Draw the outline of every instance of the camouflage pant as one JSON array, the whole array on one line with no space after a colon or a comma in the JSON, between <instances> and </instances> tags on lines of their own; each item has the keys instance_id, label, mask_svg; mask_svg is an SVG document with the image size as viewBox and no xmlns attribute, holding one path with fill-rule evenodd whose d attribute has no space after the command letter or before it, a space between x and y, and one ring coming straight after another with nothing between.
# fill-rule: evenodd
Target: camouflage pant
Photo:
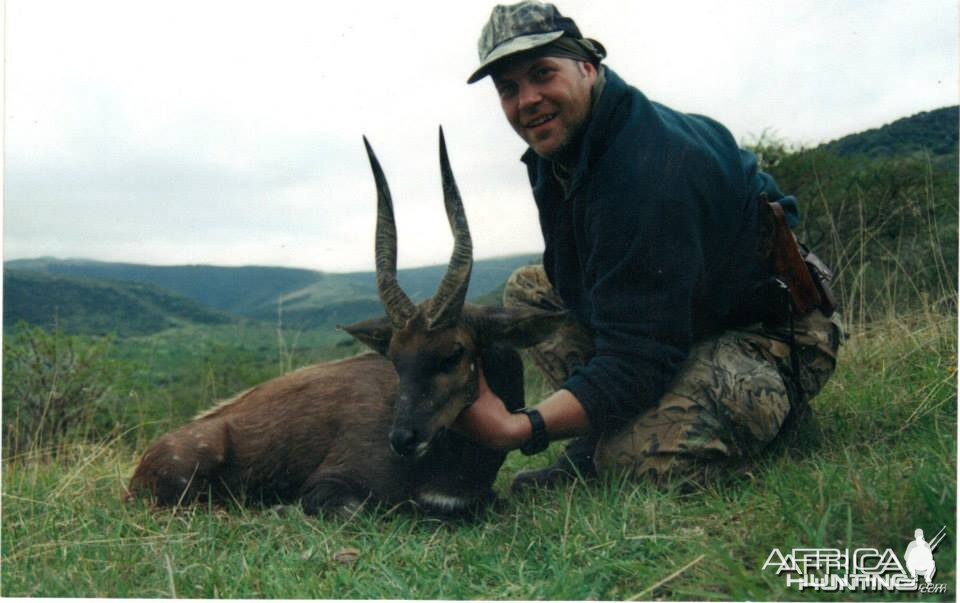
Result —
<instances>
[{"instance_id":1,"label":"camouflage pant","mask_svg":"<svg viewBox=\"0 0 960 603\"><path fill-rule=\"evenodd\" d=\"M731 461L737 462L753 457L805 412L809 400L819 392L834 370L841 333L839 317L835 314L829 319L817 310L793 322L798 354L799 376L794 375L787 329L769 330L759 324L714 335L695 343L658 405L641 413L625 427L614 432L591 436L596 443L593 459L597 470L627 469L636 476L650 478L661 483L672 477L702 477ZM554 388L559 388L574 368L587 362L595 349L586 329L572 319L547 340L529 351L534 361ZM515 271L505 286L504 301L507 306L529 306L557 310L565 307L547 279L542 266L526 266Z\"/></svg>"}]
</instances>

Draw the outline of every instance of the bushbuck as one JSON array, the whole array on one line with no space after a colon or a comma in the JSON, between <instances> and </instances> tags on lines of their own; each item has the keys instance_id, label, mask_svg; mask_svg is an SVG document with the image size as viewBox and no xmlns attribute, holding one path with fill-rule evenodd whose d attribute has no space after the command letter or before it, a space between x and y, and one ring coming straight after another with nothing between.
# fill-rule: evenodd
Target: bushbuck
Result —
<instances>
[{"instance_id":1,"label":"bushbuck","mask_svg":"<svg viewBox=\"0 0 960 603\"><path fill-rule=\"evenodd\" d=\"M309 366L259 385L196 417L192 422L160 438L144 454L130 481L129 494L149 494L161 505L173 505L210 497L272 503L300 502L306 514L354 507L366 500L395 503L411 500L429 512L447 514L479 509L494 498L491 486L506 454L483 447L448 429L458 414L476 398L479 364L493 390L512 411L524 405L522 362L514 348L531 346L549 335L564 319L564 314L477 306L464 303L472 266L472 244L460 196L452 174L441 129L440 158L445 208L456 243L448 268L434 296L416 306L399 286L396 276L396 232L391 197L384 173L366 138L364 142L376 184L378 203L375 250L377 286L387 315L342 328L375 351L340 361Z\"/></svg>"}]
</instances>

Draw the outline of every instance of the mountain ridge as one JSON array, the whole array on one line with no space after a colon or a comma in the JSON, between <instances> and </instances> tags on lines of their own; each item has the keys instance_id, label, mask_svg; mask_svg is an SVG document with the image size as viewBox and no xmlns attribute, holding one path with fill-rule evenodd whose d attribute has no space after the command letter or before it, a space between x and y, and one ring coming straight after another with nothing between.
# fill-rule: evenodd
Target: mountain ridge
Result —
<instances>
[{"instance_id":1,"label":"mountain ridge","mask_svg":"<svg viewBox=\"0 0 960 603\"><path fill-rule=\"evenodd\" d=\"M960 138L960 106L954 105L926 111L922 111L906 117L899 118L887 124L844 136L818 146L842 156L863 155L873 158L900 156L926 152L935 157L946 156L957 153L958 138Z\"/></svg>"},{"instance_id":2,"label":"mountain ridge","mask_svg":"<svg viewBox=\"0 0 960 603\"><path fill-rule=\"evenodd\" d=\"M5 329L11 329L21 322L50 329L57 328L67 332L101 335L112 333L120 335L143 335L177 326L225 324L237 321L235 317L206 307L188 298L171 293L155 286L129 282L111 282L92 278L51 275L32 271L6 269L3 276L3 324Z\"/></svg>"},{"instance_id":3,"label":"mountain ridge","mask_svg":"<svg viewBox=\"0 0 960 603\"><path fill-rule=\"evenodd\" d=\"M5 282L5 325L10 326L22 319L32 324L51 325L53 308L48 302L67 293L75 299L65 299L56 309L65 325L89 325L97 331L110 322L110 304L118 303L125 308L139 305L151 319L143 321L157 328L177 322L175 316L164 319L150 313L147 300L131 301L136 285L154 288L167 294L167 305L182 306L189 302L230 320L243 318L274 323L280 315L285 325L296 328L321 328L369 318L382 312L374 272L329 273L302 269L263 266L223 267L210 265L156 266L130 263L75 259L67 261L46 257L4 262L5 271L17 278ZM513 270L538 258L534 253L476 261L468 293L470 298L496 290ZM447 268L444 264L398 270L398 281L413 301L419 302L433 294ZM92 320L97 308L83 306L78 300L96 301L105 307L103 321ZM146 328L115 321L121 333L137 333ZM27 281L22 275L44 276Z\"/></svg>"}]
</instances>

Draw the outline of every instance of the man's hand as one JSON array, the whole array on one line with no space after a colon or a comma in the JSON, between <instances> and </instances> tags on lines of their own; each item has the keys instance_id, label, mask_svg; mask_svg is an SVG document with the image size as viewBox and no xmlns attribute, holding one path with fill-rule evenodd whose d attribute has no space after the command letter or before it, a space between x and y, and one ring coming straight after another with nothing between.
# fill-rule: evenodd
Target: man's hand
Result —
<instances>
[{"instance_id":1,"label":"man's hand","mask_svg":"<svg viewBox=\"0 0 960 603\"><path fill-rule=\"evenodd\" d=\"M503 402L489 387L485 378L482 367L478 364L478 391L476 401L461 412L452 427L457 431L491 448L499 450L511 450L519 447L530 437L531 425L526 415L509 413Z\"/></svg>"},{"instance_id":2,"label":"man's hand","mask_svg":"<svg viewBox=\"0 0 960 603\"><path fill-rule=\"evenodd\" d=\"M489 387L478 361L478 390L476 402L463 410L453 424L452 428L482 444L498 450L511 450L521 447L531 436L532 427L529 418L523 414L511 414L500 399ZM582 405L570 391L559 389L536 407L543 417L550 440L588 434L590 427L588 417Z\"/></svg>"}]
</instances>

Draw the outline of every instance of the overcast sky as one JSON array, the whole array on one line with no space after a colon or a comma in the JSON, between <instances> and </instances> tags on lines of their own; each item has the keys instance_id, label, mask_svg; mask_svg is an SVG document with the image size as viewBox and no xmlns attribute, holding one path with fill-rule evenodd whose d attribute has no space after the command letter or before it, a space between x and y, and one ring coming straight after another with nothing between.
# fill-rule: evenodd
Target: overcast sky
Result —
<instances>
[{"instance_id":1,"label":"overcast sky","mask_svg":"<svg viewBox=\"0 0 960 603\"><path fill-rule=\"evenodd\" d=\"M465 80L477 64L476 41L492 2L335 2L98 1L7 0L5 19L5 106L4 259L50 256L161 264L276 265L334 271L371 270L376 195L360 136L366 134L377 152L392 189L397 214L400 267L447 262L452 244L443 212L437 155L437 125L444 125L453 168L464 200L478 258L541 250L542 241L520 157L525 147L507 125L489 81L467 86ZM768 129L792 143L810 145L889 122L914 113L958 103L958 12L955 0L577 1L557 3L585 34L606 44L609 66L650 97L676 109L711 115L745 142Z\"/></svg>"}]
</instances>

